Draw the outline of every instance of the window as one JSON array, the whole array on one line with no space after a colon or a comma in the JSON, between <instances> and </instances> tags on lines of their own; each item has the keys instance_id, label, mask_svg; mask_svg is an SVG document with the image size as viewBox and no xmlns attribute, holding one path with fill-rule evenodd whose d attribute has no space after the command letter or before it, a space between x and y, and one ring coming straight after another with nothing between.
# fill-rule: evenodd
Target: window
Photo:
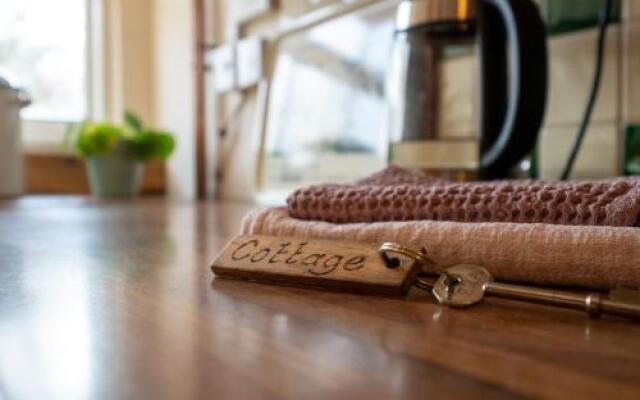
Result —
<instances>
[{"instance_id":1,"label":"window","mask_svg":"<svg viewBox=\"0 0 640 400\"><path fill-rule=\"evenodd\" d=\"M87 55L87 0L0 0L0 74L5 75L12 83L25 89L33 101L32 105L23 111L24 118L29 120L48 121L77 121L87 117L89 107Z\"/></svg>"},{"instance_id":2,"label":"window","mask_svg":"<svg viewBox=\"0 0 640 400\"><path fill-rule=\"evenodd\" d=\"M384 167L386 162L387 114L384 92L385 78L393 42L394 2L379 2L331 19L322 23L289 35L279 42L274 72L270 85L270 95L267 113L265 152L261 169L261 189L268 194L261 199L268 202L295 187L322 182L346 182L361 178Z\"/></svg>"}]
</instances>

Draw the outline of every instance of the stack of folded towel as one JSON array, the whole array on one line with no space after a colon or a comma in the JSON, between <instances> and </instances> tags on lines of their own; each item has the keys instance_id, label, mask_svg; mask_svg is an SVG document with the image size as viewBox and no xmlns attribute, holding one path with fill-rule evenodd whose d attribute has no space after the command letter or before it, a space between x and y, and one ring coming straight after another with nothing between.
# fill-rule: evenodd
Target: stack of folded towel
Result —
<instances>
[{"instance_id":1,"label":"stack of folded towel","mask_svg":"<svg viewBox=\"0 0 640 400\"><path fill-rule=\"evenodd\" d=\"M624 178L600 181L570 182L511 181L468 183L452 183L395 167L389 168L351 185L319 185L297 190L288 199L286 208L272 208L255 211L244 220L242 233L252 234L345 240L377 244L392 240L404 245L425 247L438 268L461 263L483 264L497 279L527 283L608 288L619 286L640 286L640 178Z\"/></svg>"}]
</instances>

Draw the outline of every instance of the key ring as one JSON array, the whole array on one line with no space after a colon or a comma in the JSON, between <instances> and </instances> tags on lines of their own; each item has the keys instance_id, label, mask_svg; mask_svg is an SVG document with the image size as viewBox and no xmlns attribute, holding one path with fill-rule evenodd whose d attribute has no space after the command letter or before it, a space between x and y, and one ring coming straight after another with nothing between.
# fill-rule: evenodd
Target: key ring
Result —
<instances>
[{"instance_id":1,"label":"key ring","mask_svg":"<svg viewBox=\"0 0 640 400\"><path fill-rule=\"evenodd\" d=\"M396 268L401 266L402 260L397 257L392 257L387 253L395 253L407 257L420 264L423 268L435 265L433 261L427 257L427 252L424 247L417 251L393 242L384 242L378 250L378 253L388 268ZM424 272L415 278L415 286L421 289L431 292L434 284L420 277L428 274Z\"/></svg>"}]
</instances>

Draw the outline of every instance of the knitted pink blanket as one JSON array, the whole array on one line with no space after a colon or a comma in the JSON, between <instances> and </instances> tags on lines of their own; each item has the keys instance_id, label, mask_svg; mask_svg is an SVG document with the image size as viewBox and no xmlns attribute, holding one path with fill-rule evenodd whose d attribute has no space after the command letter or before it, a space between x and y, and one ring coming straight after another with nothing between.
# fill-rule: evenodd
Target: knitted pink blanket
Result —
<instances>
[{"instance_id":1,"label":"knitted pink blanket","mask_svg":"<svg viewBox=\"0 0 640 400\"><path fill-rule=\"evenodd\" d=\"M497 222L542 223L568 225L623 226L629 227L640 226L640 178L621 178L597 181L546 182L534 181L504 181L469 183L455 183L444 181L396 167L390 167L351 185L318 185L300 189L291 194L287 200L289 215L294 218L339 223L390 221L427 220L470 222Z\"/></svg>"}]
</instances>

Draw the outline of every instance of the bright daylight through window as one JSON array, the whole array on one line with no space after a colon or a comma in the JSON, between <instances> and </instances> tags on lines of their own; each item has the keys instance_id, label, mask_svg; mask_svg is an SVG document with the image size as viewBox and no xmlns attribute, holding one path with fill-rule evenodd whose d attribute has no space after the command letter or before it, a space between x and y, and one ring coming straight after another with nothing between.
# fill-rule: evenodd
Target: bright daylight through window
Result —
<instances>
[{"instance_id":1,"label":"bright daylight through window","mask_svg":"<svg viewBox=\"0 0 640 400\"><path fill-rule=\"evenodd\" d=\"M86 118L88 113L87 22L87 0L0 0L0 71L0 75L16 86L24 88L33 101L32 105L23 111L23 117L30 120L47 121L76 121Z\"/></svg>"}]
</instances>

